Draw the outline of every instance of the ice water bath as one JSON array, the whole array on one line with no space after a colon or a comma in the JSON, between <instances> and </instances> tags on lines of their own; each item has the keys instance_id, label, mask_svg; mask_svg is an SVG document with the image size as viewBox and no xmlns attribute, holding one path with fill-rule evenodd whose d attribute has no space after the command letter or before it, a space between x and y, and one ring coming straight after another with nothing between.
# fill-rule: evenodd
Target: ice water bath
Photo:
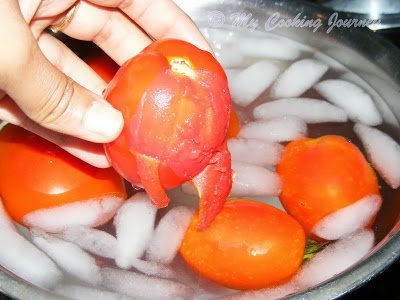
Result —
<instances>
[{"instance_id":1,"label":"ice water bath","mask_svg":"<svg viewBox=\"0 0 400 300\"><path fill-rule=\"evenodd\" d=\"M276 168L286 145L292 141L306 137L314 138L329 135L341 136L355 144L365 155L378 177L381 197L368 195L346 208L328 216L313 232L331 241L305 261L296 273L284 283L259 290L242 292L224 287L200 276L186 265L178 251L184 234L198 204L198 199L189 183L168 192L172 200L168 208L157 211L143 192L130 191L130 196L135 195L116 211L112 221L96 229L85 226L66 226L57 233L46 233L47 222L42 223L33 215L32 227L30 232L20 226L19 231L28 237L28 241L9 231L10 223L0 224L0 230L6 231L11 251L22 245L32 258L42 262L45 275L35 284L72 298L84 298L125 299L134 298L163 299L214 299L224 297L235 299L278 298L311 288L335 276L363 259L385 236L396 220L398 187L400 183L400 172L396 166L400 157L400 147L395 140L398 135L398 125L396 119L378 93L356 74L328 56L310 47L274 34L255 33L249 38L246 33L203 28L203 33L210 42L227 75L234 109L239 118L239 133L227 140L232 156L232 164L235 174L231 197L254 199L284 210L279 198L282 187ZM13 258L0 255L0 259L15 260L10 266L11 271L23 278L34 281L29 270L18 264L17 250ZM56 215L51 210L40 213L40 219L55 219ZM376 213L377 217L371 231L365 228ZM82 205L75 208L80 211L94 207ZM1 210L5 221L6 213ZM73 215L73 207L68 210ZM102 209L96 208L100 214Z\"/></svg>"}]
</instances>

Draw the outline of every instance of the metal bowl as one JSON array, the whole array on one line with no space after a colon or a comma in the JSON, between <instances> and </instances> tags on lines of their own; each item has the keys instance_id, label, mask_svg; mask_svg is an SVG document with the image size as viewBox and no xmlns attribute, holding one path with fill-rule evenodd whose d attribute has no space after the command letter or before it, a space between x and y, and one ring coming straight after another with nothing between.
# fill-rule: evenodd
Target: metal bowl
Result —
<instances>
[{"instance_id":1,"label":"metal bowl","mask_svg":"<svg viewBox=\"0 0 400 300\"><path fill-rule=\"evenodd\" d=\"M317 2L324 6L328 7L334 10L348 13L354 18L365 18L380 19L381 21L379 25L372 28L375 30L379 30L390 29L394 28L399 29L400 25L400 1L396 0L317 0Z\"/></svg>"},{"instance_id":2,"label":"metal bowl","mask_svg":"<svg viewBox=\"0 0 400 300\"><path fill-rule=\"evenodd\" d=\"M286 36L300 42L311 46L326 54L341 63L368 83L380 96L387 105L389 112L384 118L394 137L400 141L399 129L400 107L400 51L390 43L368 29L350 28L335 28L328 34L328 21L332 11L299 1L266 1L252 0L248 1L234 0L208 0L198 1L178 0L177 2L195 21L201 27L218 27L230 30L239 30L251 36L253 31L265 31L264 25L267 18L274 13L280 13L282 18L292 18L300 13L308 18L320 18L324 25L314 33L312 28L276 28L274 33ZM399 217L400 207L400 193L396 191L391 194L389 199L379 214L375 227L378 243L368 257L349 270L301 294L293 295L290 299L333 299L341 296L359 287L382 272L400 256L400 221ZM59 297L48 291L35 287L0 268L0 290L10 296L22 299L59 299ZM246 27L247 22L232 23L231 14L243 12L258 20L258 28ZM340 13L339 17L347 18Z\"/></svg>"}]
</instances>

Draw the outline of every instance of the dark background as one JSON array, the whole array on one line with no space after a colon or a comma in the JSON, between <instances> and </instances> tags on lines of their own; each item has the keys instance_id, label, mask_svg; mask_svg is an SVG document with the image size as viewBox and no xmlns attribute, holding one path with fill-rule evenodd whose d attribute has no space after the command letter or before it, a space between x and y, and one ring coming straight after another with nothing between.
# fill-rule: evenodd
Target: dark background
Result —
<instances>
[{"instance_id":1,"label":"dark background","mask_svg":"<svg viewBox=\"0 0 400 300\"><path fill-rule=\"evenodd\" d=\"M343 297L339 299L346 300L365 300L370 299L389 300L395 300L400 299L400 263L399 259L396 263L391 266L384 272L357 290L351 293L347 296Z\"/></svg>"}]
</instances>

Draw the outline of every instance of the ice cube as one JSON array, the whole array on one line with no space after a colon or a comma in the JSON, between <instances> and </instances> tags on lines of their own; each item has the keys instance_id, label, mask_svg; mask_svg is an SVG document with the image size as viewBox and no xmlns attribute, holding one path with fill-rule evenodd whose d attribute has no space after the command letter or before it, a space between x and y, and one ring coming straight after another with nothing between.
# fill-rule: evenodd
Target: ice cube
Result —
<instances>
[{"instance_id":1,"label":"ice cube","mask_svg":"<svg viewBox=\"0 0 400 300\"><path fill-rule=\"evenodd\" d=\"M116 248L117 241L115 237L108 233L104 231L84 226L73 226L58 234L55 235L62 239L73 243L77 245L83 249L96 255L104 257L113 259L115 258Z\"/></svg>"},{"instance_id":2,"label":"ice cube","mask_svg":"<svg viewBox=\"0 0 400 300\"><path fill-rule=\"evenodd\" d=\"M182 206L171 208L167 213L160 221L156 228L152 239L146 252L146 259L163 264L170 264L175 257L181 244L183 237L190 222L194 212L192 209Z\"/></svg>"},{"instance_id":3,"label":"ice cube","mask_svg":"<svg viewBox=\"0 0 400 300\"><path fill-rule=\"evenodd\" d=\"M54 286L62 280L63 274L49 257L24 238L15 230L10 228L0 227L0 243L1 247L0 256L0 265L17 276L41 288L50 288Z\"/></svg>"},{"instance_id":4,"label":"ice cube","mask_svg":"<svg viewBox=\"0 0 400 300\"><path fill-rule=\"evenodd\" d=\"M100 284L101 280L100 269L97 265L95 259L76 245L72 243L64 241L37 229L31 229L34 244L50 256L52 260L56 262L59 267L69 274L86 282L92 284Z\"/></svg>"},{"instance_id":5,"label":"ice cube","mask_svg":"<svg viewBox=\"0 0 400 300\"><path fill-rule=\"evenodd\" d=\"M380 102L381 101L384 101L380 95L363 79L358 75L354 73L347 70L348 71L344 73L337 79L339 79L350 82L358 86L363 89L363 90L369 94L370 94L373 99L378 98Z\"/></svg>"},{"instance_id":6,"label":"ice cube","mask_svg":"<svg viewBox=\"0 0 400 300\"><path fill-rule=\"evenodd\" d=\"M338 79L346 80L355 84L362 88L366 92L371 96L373 100L385 123L385 124L396 127L398 126L398 122L396 118L392 112L390 107L388 106L381 93L379 93L369 84L374 84L374 81L368 81L371 83L367 83L361 76L365 77L366 80L376 78L376 75L371 78L365 73L356 74L347 70L347 72L343 73ZM379 82L378 86L385 91L385 100L390 98L394 95L388 95L387 92L388 90L383 86ZM387 82L383 79L378 80L382 81Z\"/></svg>"},{"instance_id":7,"label":"ice cube","mask_svg":"<svg viewBox=\"0 0 400 300\"><path fill-rule=\"evenodd\" d=\"M144 274L161 278L166 278L173 279L177 277L176 273L173 269L166 265L160 263L142 260L140 259L135 259L132 265L136 270Z\"/></svg>"},{"instance_id":8,"label":"ice cube","mask_svg":"<svg viewBox=\"0 0 400 300\"><path fill-rule=\"evenodd\" d=\"M62 273L50 258L32 244L18 232L17 228L7 213L0 198L0 243L1 247L0 254L0 266L1 266L18 276L42 288L49 288L57 284L63 277Z\"/></svg>"},{"instance_id":9,"label":"ice cube","mask_svg":"<svg viewBox=\"0 0 400 300\"><path fill-rule=\"evenodd\" d=\"M102 285L107 288L116 292L128 295L138 299L189 299L193 293L191 289L184 285L170 280L151 277L133 272L104 267L101 271L103 280Z\"/></svg>"},{"instance_id":10,"label":"ice cube","mask_svg":"<svg viewBox=\"0 0 400 300\"><path fill-rule=\"evenodd\" d=\"M233 85L232 84L233 79L241 72L241 69L235 68L227 68L224 70L227 77L229 86Z\"/></svg>"},{"instance_id":11,"label":"ice cube","mask_svg":"<svg viewBox=\"0 0 400 300\"><path fill-rule=\"evenodd\" d=\"M281 39L267 38L241 38L240 43L236 43L237 48L244 56L261 58L265 58L285 60L292 60L297 59L300 55L300 51L289 42L285 40Z\"/></svg>"},{"instance_id":12,"label":"ice cube","mask_svg":"<svg viewBox=\"0 0 400 300\"><path fill-rule=\"evenodd\" d=\"M365 91L373 90L376 92L371 94L379 111L384 119L385 125L392 125L396 128L399 126L398 119L394 112L394 107L388 99L398 99L400 95L398 83L385 73L380 72L376 72L376 70L372 70L367 66L364 71L357 70L358 75L363 79L370 88ZM379 97L373 97L378 93Z\"/></svg>"},{"instance_id":13,"label":"ice cube","mask_svg":"<svg viewBox=\"0 0 400 300\"><path fill-rule=\"evenodd\" d=\"M232 168L234 171L234 177L231 195L236 197L245 196L274 196L279 195L281 188L281 184L279 176L275 173L266 169L261 167L239 162L232 162Z\"/></svg>"},{"instance_id":14,"label":"ice cube","mask_svg":"<svg viewBox=\"0 0 400 300\"><path fill-rule=\"evenodd\" d=\"M245 59L243 55L232 46L228 47L224 46L226 47L224 47L220 49L215 49L215 56L219 63L225 68L239 67L243 65Z\"/></svg>"},{"instance_id":15,"label":"ice cube","mask_svg":"<svg viewBox=\"0 0 400 300\"><path fill-rule=\"evenodd\" d=\"M88 300L128 300L133 298L126 295L116 293L101 289L72 284L62 284L54 288L55 293L59 295L64 296L69 299L74 299L79 300L83 299Z\"/></svg>"},{"instance_id":16,"label":"ice cube","mask_svg":"<svg viewBox=\"0 0 400 300\"><path fill-rule=\"evenodd\" d=\"M315 52L313 56L313 58L325 63L326 64L328 65L336 71L343 72L347 72L349 71L344 65L340 63L336 60L322 52Z\"/></svg>"},{"instance_id":17,"label":"ice cube","mask_svg":"<svg viewBox=\"0 0 400 300\"><path fill-rule=\"evenodd\" d=\"M382 123L382 118L373 101L370 95L358 86L345 80L335 79L330 79L317 83L314 87L319 93L329 101L344 109L352 120L356 122L360 122L367 125L374 126Z\"/></svg>"},{"instance_id":18,"label":"ice cube","mask_svg":"<svg viewBox=\"0 0 400 300\"><path fill-rule=\"evenodd\" d=\"M118 211L114 219L114 224L116 228L117 241L116 264L122 268L130 268L135 259L140 258L144 253L153 234L154 229L154 225L157 209L152 203L148 195L142 192L136 194L126 201Z\"/></svg>"},{"instance_id":19,"label":"ice cube","mask_svg":"<svg viewBox=\"0 0 400 300\"><path fill-rule=\"evenodd\" d=\"M297 117L291 116L286 116L264 121L259 121L251 122L243 126L240 131L238 136L244 138L249 138L266 140L272 142L285 142L297 139L303 137L307 135L307 126L305 122L301 119Z\"/></svg>"},{"instance_id":20,"label":"ice cube","mask_svg":"<svg viewBox=\"0 0 400 300\"><path fill-rule=\"evenodd\" d=\"M51 208L37 210L25 215L23 219L24 223L30 227L39 228L47 232L59 232L64 230L69 227L80 225L92 227L99 226L106 223L110 220L121 205L123 201L122 199L113 197L106 197L102 198L75 202Z\"/></svg>"},{"instance_id":21,"label":"ice cube","mask_svg":"<svg viewBox=\"0 0 400 300\"><path fill-rule=\"evenodd\" d=\"M228 81L230 81L237 75L241 72L241 69L237 68L224 68L224 71L228 79Z\"/></svg>"},{"instance_id":22,"label":"ice cube","mask_svg":"<svg viewBox=\"0 0 400 300\"><path fill-rule=\"evenodd\" d=\"M289 280L289 282L275 287L260 289L261 290L248 291L242 292L232 296L224 298L227 300L262 300L269 299L267 300L279 299L299 291L300 287L296 285L297 284Z\"/></svg>"},{"instance_id":23,"label":"ice cube","mask_svg":"<svg viewBox=\"0 0 400 300\"><path fill-rule=\"evenodd\" d=\"M318 82L327 71L329 67L326 64L314 59L304 59L298 61L294 63L290 66L280 75L274 84L271 89L271 96L274 98L285 98L298 97L311 88L314 84Z\"/></svg>"},{"instance_id":24,"label":"ice cube","mask_svg":"<svg viewBox=\"0 0 400 300\"><path fill-rule=\"evenodd\" d=\"M235 290L229 289L209 280L205 277L201 276L189 267L185 261L183 260L181 256L177 256L172 265L174 269L179 275L178 281L193 289L195 293L194 297L191 299L200 299L204 300L207 299L211 300L218 299L222 299L222 296L232 295L237 291Z\"/></svg>"},{"instance_id":25,"label":"ice cube","mask_svg":"<svg viewBox=\"0 0 400 300\"><path fill-rule=\"evenodd\" d=\"M304 263L300 271L296 276L296 282L301 286L307 288L312 287L321 283L344 271L361 260L363 258L370 252L374 245L374 234L372 230L360 230L337 241L331 244L319 252L310 260Z\"/></svg>"},{"instance_id":26,"label":"ice cube","mask_svg":"<svg viewBox=\"0 0 400 300\"><path fill-rule=\"evenodd\" d=\"M214 44L231 45L229 44L236 43L239 37L240 39L243 35L239 32L237 32L229 30L223 30L219 28L217 29L212 28L209 28L205 29L201 29L206 35L206 39L210 42ZM194 3L190 5L191 9L193 7Z\"/></svg>"},{"instance_id":27,"label":"ice cube","mask_svg":"<svg viewBox=\"0 0 400 300\"><path fill-rule=\"evenodd\" d=\"M369 195L359 200L354 203L339 210L325 217L315 225L312 231L313 233L322 238L328 240L335 240L365 227L369 225L376 215L381 207L382 201L381 197L378 195Z\"/></svg>"},{"instance_id":28,"label":"ice cube","mask_svg":"<svg viewBox=\"0 0 400 300\"><path fill-rule=\"evenodd\" d=\"M273 118L285 116L295 116L302 119L308 123L335 122L347 122L347 115L345 111L340 108L322 100L307 98L289 98L287 99L280 99L262 104L256 107L253 112L255 118L267 120Z\"/></svg>"},{"instance_id":29,"label":"ice cube","mask_svg":"<svg viewBox=\"0 0 400 300\"><path fill-rule=\"evenodd\" d=\"M236 139L228 139L228 148L231 154L232 161L236 161L243 162L260 166L276 165L280 161L282 150L283 152L283 146L277 143L262 140L252 139L234 138Z\"/></svg>"},{"instance_id":30,"label":"ice cube","mask_svg":"<svg viewBox=\"0 0 400 300\"><path fill-rule=\"evenodd\" d=\"M256 196L275 196L279 195L281 188L281 184L279 176L275 173L265 168L250 164L241 162L232 161L232 168L234 172L234 177L230 196L233 197ZM188 183L184 183L181 187L184 194L195 195L196 191L192 184Z\"/></svg>"},{"instance_id":31,"label":"ice cube","mask_svg":"<svg viewBox=\"0 0 400 300\"><path fill-rule=\"evenodd\" d=\"M267 61L259 61L248 67L239 73L231 80L230 85L230 89L232 100L235 103L241 106L246 106L250 104L258 98L273 82L279 74L280 70L277 66Z\"/></svg>"},{"instance_id":32,"label":"ice cube","mask_svg":"<svg viewBox=\"0 0 400 300\"><path fill-rule=\"evenodd\" d=\"M356 124L353 129L362 142L363 145L372 164L388 185L394 189L398 188L400 185L400 145L391 137L378 129L369 127L361 124Z\"/></svg>"}]
</instances>

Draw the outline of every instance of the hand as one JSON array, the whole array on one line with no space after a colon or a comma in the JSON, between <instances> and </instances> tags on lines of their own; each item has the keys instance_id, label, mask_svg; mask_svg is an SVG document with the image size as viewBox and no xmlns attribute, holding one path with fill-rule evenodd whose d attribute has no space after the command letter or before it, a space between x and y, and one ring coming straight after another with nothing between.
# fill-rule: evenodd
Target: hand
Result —
<instances>
[{"instance_id":1,"label":"hand","mask_svg":"<svg viewBox=\"0 0 400 300\"><path fill-rule=\"evenodd\" d=\"M101 143L109 142L116 138L122 129L123 123L121 114L113 108L100 96L106 85L98 75L61 42L43 31L63 18L76 0L6 0L0 2L0 35L3 39L0 53L0 119L23 127L59 145L72 154L98 167L109 167L109 163L105 157ZM138 0L134 1L108 0L81 1L71 23L63 29L64 33L74 38L94 42L120 65L152 42L151 36L156 39L167 38L178 38L187 40L206 50L211 51L207 43L190 18L177 7L172 0Z\"/></svg>"}]
</instances>

